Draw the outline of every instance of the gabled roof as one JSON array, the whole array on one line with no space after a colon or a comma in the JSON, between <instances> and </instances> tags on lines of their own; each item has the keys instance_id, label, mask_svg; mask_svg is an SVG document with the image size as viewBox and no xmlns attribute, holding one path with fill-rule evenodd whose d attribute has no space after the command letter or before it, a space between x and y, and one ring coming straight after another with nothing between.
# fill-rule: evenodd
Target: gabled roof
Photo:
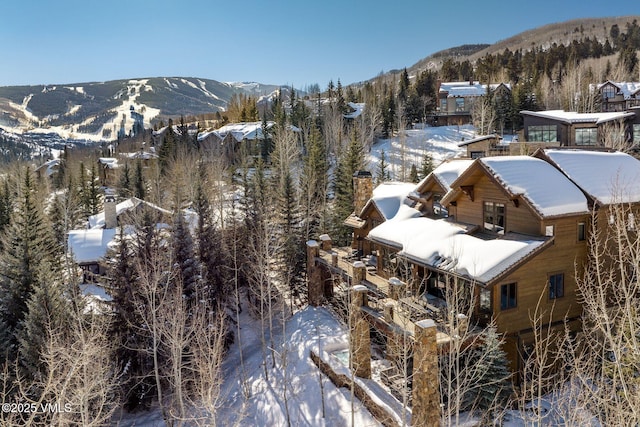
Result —
<instances>
[{"instance_id":1,"label":"gabled roof","mask_svg":"<svg viewBox=\"0 0 640 427\"><path fill-rule=\"evenodd\" d=\"M430 187L430 183L437 183L445 193L451 190L451 184L472 164L474 160L468 159L451 159L443 162L428 175L417 185L416 190L419 193L423 193L426 189Z\"/></svg>"},{"instance_id":2,"label":"gabled roof","mask_svg":"<svg viewBox=\"0 0 640 427\"><path fill-rule=\"evenodd\" d=\"M587 113L567 112L563 110L531 111L523 110L519 114L555 120L566 124L585 123L592 123L597 125L603 123L614 120L619 120L635 116L635 113L631 112L611 112Z\"/></svg>"},{"instance_id":3,"label":"gabled roof","mask_svg":"<svg viewBox=\"0 0 640 427\"><path fill-rule=\"evenodd\" d=\"M540 159L527 156L502 156L477 159L452 185L455 190L446 195L441 202L446 205L460 196L462 192L461 187L474 184L478 177L479 171L490 177L504 193L506 197L512 200L522 200L532 211L536 215L541 218L584 213L588 213L588 203L587 199L580 189L550 164Z\"/></svg>"},{"instance_id":4,"label":"gabled roof","mask_svg":"<svg viewBox=\"0 0 640 427\"><path fill-rule=\"evenodd\" d=\"M597 89L599 90L608 84L615 86L618 90L620 94L622 94L625 100L629 99L640 92L640 82L615 82L609 80L605 82L597 85Z\"/></svg>"},{"instance_id":5,"label":"gabled roof","mask_svg":"<svg viewBox=\"0 0 640 427\"><path fill-rule=\"evenodd\" d=\"M143 204L149 207L165 214L171 215L171 212L158 206L135 197L132 197L116 205L116 216L118 217L125 212L131 211L136 208L141 204ZM100 229L105 227L105 213L103 211L88 218L89 228L92 229Z\"/></svg>"},{"instance_id":6,"label":"gabled roof","mask_svg":"<svg viewBox=\"0 0 640 427\"><path fill-rule=\"evenodd\" d=\"M508 233L500 238L486 239L469 234L474 229L469 226L453 223L445 219L435 220L423 216L389 220L370 231L368 238L373 241L399 249L398 255L424 266L451 273L485 284L492 284L525 260L537 254L547 246L551 239L544 237L536 238L513 233Z\"/></svg>"},{"instance_id":7,"label":"gabled roof","mask_svg":"<svg viewBox=\"0 0 640 427\"><path fill-rule=\"evenodd\" d=\"M371 198L365 205L360 213L358 213L361 218L366 210L374 206L385 220L393 218L398 212L401 205L411 206L412 202L407 196L415 189L415 184L411 183L395 182L383 182L374 189Z\"/></svg>"},{"instance_id":8,"label":"gabled roof","mask_svg":"<svg viewBox=\"0 0 640 427\"><path fill-rule=\"evenodd\" d=\"M597 203L603 205L615 203L631 203L640 202L640 161L627 154L619 152L604 152L581 150L559 150L547 149L537 151L536 156L543 158L556 167L587 194Z\"/></svg>"},{"instance_id":9,"label":"gabled roof","mask_svg":"<svg viewBox=\"0 0 640 427\"><path fill-rule=\"evenodd\" d=\"M447 97L462 97L485 96L488 88L491 90L495 90L501 86L511 90L510 84L506 83L482 84L478 81L457 81L455 82L441 82L439 88L439 93L447 93Z\"/></svg>"}]
</instances>

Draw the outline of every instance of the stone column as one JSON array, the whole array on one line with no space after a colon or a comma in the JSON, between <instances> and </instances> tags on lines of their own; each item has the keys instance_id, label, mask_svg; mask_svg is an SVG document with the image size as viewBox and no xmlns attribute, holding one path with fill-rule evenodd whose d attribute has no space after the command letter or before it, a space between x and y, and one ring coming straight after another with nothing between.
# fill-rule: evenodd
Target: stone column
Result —
<instances>
[{"instance_id":1,"label":"stone column","mask_svg":"<svg viewBox=\"0 0 640 427\"><path fill-rule=\"evenodd\" d=\"M359 285L366 277L366 268L365 264L361 261L357 261L353 263L353 276L352 274L353 280L353 285Z\"/></svg>"},{"instance_id":2,"label":"stone column","mask_svg":"<svg viewBox=\"0 0 640 427\"><path fill-rule=\"evenodd\" d=\"M395 277L391 277L388 282L389 286L389 297L397 301L401 298L405 296L406 290L406 284Z\"/></svg>"},{"instance_id":3,"label":"stone column","mask_svg":"<svg viewBox=\"0 0 640 427\"><path fill-rule=\"evenodd\" d=\"M334 251L331 251L331 264L333 267L337 267L338 265L338 253Z\"/></svg>"},{"instance_id":4,"label":"stone column","mask_svg":"<svg viewBox=\"0 0 640 427\"><path fill-rule=\"evenodd\" d=\"M422 427L440 426L441 417L439 387L438 352L436 337L436 324L431 318L415 323L415 338L413 372L413 384L412 397L413 401L412 418L412 425Z\"/></svg>"},{"instance_id":5,"label":"stone column","mask_svg":"<svg viewBox=\"0 0 640 427\"><path fill-rule=\"evenodd\" d=\"M356 376L364 378L371 378L371 350L369 324L364 317L362 306L366 306L367 302L367 288L362 285L356 285L351 288L351 301L349 306L350 326L350 345L351 353L350 362L352 373Z\"/></svg>"},{"instance_id":6,"label":"stone column","mask_svg":"<svg viewBox=\"0 0 640 427\"><path fill-rule=\"evenodd\" d=\"M468 317L464 314L460 313L458 313L456 317L457 317L457 334L459 337L463 337L467 332L468 331L469 321Z\"/></svg>"},{"instance_id":7,"label":"stone column","mask_svg":"<svg viewBox=\"0 0 640 427\"><path fill-rule=\"evenodd\" d=\"M322 298L324 293L321 267L316 264L316 259L319 255L319 245L315 240L311 240L306 243L307 247L307 267L308 289L308 301L310 306L318 306L322 304Z\"/></svg>"},{"instance_id":8,"label":"stone column","mask_svg":"<svg viewBox=\"0 0 640 427\"><path fill-rule=\"evenodd\" d=\"M321 244L321 249L324 251L330 251L332 247L332 241L331 237L327 234L323 234L319 236L319 237Z\"/></svg>"}]
</instances>

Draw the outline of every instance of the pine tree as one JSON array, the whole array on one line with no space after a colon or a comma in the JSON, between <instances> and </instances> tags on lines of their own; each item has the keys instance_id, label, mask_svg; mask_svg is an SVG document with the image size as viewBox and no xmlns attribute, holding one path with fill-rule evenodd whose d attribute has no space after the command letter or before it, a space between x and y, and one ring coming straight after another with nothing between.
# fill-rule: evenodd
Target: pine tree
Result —
<instances>
[{"instance_id":1,"label":"pine tree","mask_svg":"<svg viewBox=\"0 0 640 427\"><path fill-rule=\"evenodd\" d=\"M419 178L417 169L415 164L412 164L411 166L409 178L410 182L417 183L419 182Z\"/></svg>"},{"instance_id":2,"label":"pine tree","mask_svg":"<svg viewBox=\"0 0 640 427\"><path fill-rule=\"evenodd\" d=\"M476 349L471 356L471 365L478 373L478 382L479 386L472 389L466 397L467 405L478 409L483 413L490 409L497 408L502 408L507 401L512 392L511 373L508 367L509 363L505 352L502 348L502 342L496 330L496 326L491 323L482 333L482 346Z\"/></svg>"},{"instance_id":3,"label":"pine tree","mask_svg":"<svg viewBox=\"0 0 640 427\"><path fill-rule=\"evenodd\" d=\"M433 160L431 155L429 152L425 152L421 163L420 178L423 179L431 173L434 169Z\"/></svg>"},{"instance_id":4,"label":"pine tree","mask_svg":"<svg viewBox=\"0 0 640 427\"><path fill-rule=\"evenodd\" d=\"M380 161L377 166L375 181L377 186L384 182L390 180L390 175L388 169L388 163L386 162L386 158L385 151L381 149L380 156Z\"/></svg>"},{"instance_id":5,"label":"pine tree","mask_svg":"<svg viewBox=\"0 0 640 427\"><path fill-rule=\"evenodd\" d=\"M174 265L176 269L176 283L183 287L182 292L187 301L188 306L192 306L195 302L197 296L199 276L200 269L194 253L194 245L193 240L187 225L184 220L182 212L178 210L174 219L172 238L172 246Z\"/></svg>"},{"instance_id":6,"label":"pine tree","mask_svg":"<svg viewBox=\"0 0 640 427\"><path fill-rule=\"evenodd\" d=\"M176 135L173 129L173 123L171 119L169 119L169 123L165 132L162 144L158 152L158 159L160 167L161 174L166 174L171 163L175 158L177 150Z\"/></svg>"},{"instance_id":7,"label":"pine tree","mask_svg":"<svg viewBox=\"0 0 640 427\"><path fill-rule=\"evenodd\" d=\"M70 312L68 300L63 294L63 288L59 275L55 273L55 269L46 260L41 263L33 288L26 305L25 317L19 326L17 333L21 365L26 369L26 373L32 378L36 378L41 374L42 364L41 355L52 331L63 331L70 319Z\"/></svg>"},{"instance_id":8,"label":"pine tree","mask_svg":"<svg viewBox=\"0 0 640 427\"><path fill-rule=\"evenodd\" d=\"M316 126L312 126L307 146L307 154L304 161L301 179L302 197L301 203L304 205L304 220L306 224L304 235L304 241L318 235L320 230L324 231L323 219L324 215L323 211L326 203L327 191L327 177L328 165L324 140Z\"/></svg>"},{"instance_id":9,"label":"pine tree","mask_svg":"<svg viewBox=\"0 0 640 427\"><path fill-rule=\"evenodd\" d=\"M9 354L15 355L17 350L17 341L19 326L24 319L27 312L27 304L31 297L35 288L40 281L42 263L48 262L50 268L57 268L54 258L55 252L55 244L41 209L31 177L30 169L26 169L23 181L19 189L14 216L3 241L4 251L0 256L0 318L7 329L6 334L11 338L5 345Z\"/></svg>"},{"instance_id":10,"label":"pine tree","mask_svg":"<svg viewBox=\"0 0 640 427\"><path fill-rule=\"evenodd\" d=\"M8 179L5 178L2 183L2 187L0 190L0 236L4 231L10 224L13 201L13 197L10 190L9 183Z\"/></svg>"},{"instance_id":11,"label":"pine tree","mask_svg":"<svg viewBox=\"0 0 640 427\"><path fill-rule=\"evenodd\" d=\"M139 159L136 163L135 175L134 184L134 196L140 199L144 200L146 196L146 186L144 178L143 170L141 161Z\"/></svg>"},{"instance_id":12,"label":"pine tree","mask_svg":"<svg viewBox=\"0 0 640 427\"><path fill-rule=\"evenodd\" d=\"M221 234L216 228L213 222L211 207L203 188L203 180L200 176L196 190L196 199L194 205L195 212L198 216L198 221L195 234L197 256L201 270L201 279L203 287L203 291L213 303L214 307L223 305L227 297L226 292L226 275L223 267L224 263L224 255Z\"/></svg>"},{"instance_id":13,"label":"pine tree","mask_svg":"<svg viewBox=\"0 0 640 427\"><path fill-rule=\"evenodd\" d=\"M125 163L121 171L118 189L119 195L125 198L131 197L132 193L133 186L131 174L131 169L128 162Z\"/></svg>"},{"instance_id":14,"label":"pine tree","mask_svg":"<svg viewBox=\"0 0 640 427\"><path fill-rule=\"evenodd\" d=\"M358 135L356 126L354 127L352 133L349 144L339 157L335 172L334 185L335 198L333 210L333 223L335 228L332 234L339 245L344 245L348 244L349 228L343 225L343 221L353 212L354 195L353 190L353 177L354 173L364 168L364 149Z\"/></svg>"}]
</instances>

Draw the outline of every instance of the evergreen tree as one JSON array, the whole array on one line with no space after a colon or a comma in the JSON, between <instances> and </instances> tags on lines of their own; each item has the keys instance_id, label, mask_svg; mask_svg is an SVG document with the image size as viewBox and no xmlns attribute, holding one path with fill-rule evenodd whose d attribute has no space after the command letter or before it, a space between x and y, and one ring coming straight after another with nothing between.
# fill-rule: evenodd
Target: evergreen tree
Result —
<instances>
[{"instance_id":1,"label":"evergreen tree","mask_svg":"<svg viewBox=\"0 0 640 427\"><path fill-rule=\"evenodd\" d=\"M32 378L36 378L42 373L42 362L41 355L47 342L51 332L57 332L65 330L70 317L69 302L63 294L63 289L60 277L50 263L44 260L38 268L37 279L33 286L33 290L27 301L25 317L19 326L17 334L18 338L20 361L26 372Z\"/></svg>"},{"instance_id":2,"label":"evergreen tree","mask_svg":"<svg viewBox=\"0 0 640 427\"><path fill-rule=\"evenodd\" d=\"M146 186L144 178L143 170L141 161L138 159L136 163L135 175L134 180L134 196L140 199L144 200L146 196Z\"/></svg>"},{"instance_id":3,"label":"evergreen tree","mask_svg":"<svg viewBox=\"0 0 640 427\"><path fill-rule=\"evenodd\" d=\"M425 152L421 163L420 178L423 179L430 173L434 170L433 160L431 155L429 152Z\"/></svg>"},{"instance_id":4,"label":"evergreen tree","mask_svg":"<svg viewBox=\"0 0 640 427\"><path fill-rule=\"evenodd\" d=\"M196 199L194 205L194 209L198 216L198 221L195 236L196 242L197 256L201 270L201 277L203 290L214 303L214 307L222 305L226 299L226 276L223 268L224 262L224 257L222 239L221 233L217 230L213 222L211 207L203 188L203 180L200 176L196 190Z\"/></svg>"},{"instance_id":5,"label":"evergreen tree","mask_svg":"<svg viewBox=\"0 0 640 427\"><path fill-rule=\"evenodd\" d=\"M0 256L0 318L7 329L5 334L11 338L3 344L10 355L15 355L17 350L17 339L20 325L24 319L27 312L27 304L32 296L34 289L40 281L43 269L42 264L46 262L50 269L57 269L57 264L54 259L55 251L55 244L45 221L40 202L36 198L36 192L32 182L30 169L26 169L18 194L14 216L3 241L4 251Z\"/></svg>"},{"instance_id":6,"label":"evergreen tree","mask_svg":"<svg viewBox=\"0 0 640 427\"><path fill-rule=\"evenodd\" d=\"M502 343L494 325L492 324L487 327L482 333L482 345L473 352L471 356L471 365L478 373L478 382L479 386L472 388L467 396L465 396L466 404L479 410L483 413L492 408L502 408L509 398L512 392L511 373L508 367L509 363L505 352L502 348Z\"/></svg>"},{"instance_id":7,"label":"evergreen tree","mask_svg":"<svg viewBox=\"0 0 640 427\"><path fill-rule=\"evenodd\" d=\"M176 283L182 287L182 292L187 301L188 306L192 306L195 302L197 297L200 267L195 256L193 240L182 213L179 209L175 215L172 236L172 247L176 278Z\"/></svg>"},{"instance_id":8,"label":"evergreen tree","mask_svg":"<svg viewBox=\"0 0 640 427\"><path fill-rule=\"evenodd\" d=\"M175 158L177 150L176 137L175 133L173 129L173 123L171 119L169 119L169 123L166 129L162 144L158 152L158 159L160 167L161 174L166 174L168 170L169 165Z\"/></svg>"},{"instance_id":9,"label":"evergreen tree","mask_svg":"<svg viewBox=\"0 0 640 427\"><path fill-rule=\"evenodd\" d=\"M303 219L306 223L304 234L304 241L308 240L318 235L320 230L324 231L323 226L323 212L327 195L327 178L328 164L324 140L316 126L312 126L307 145L307 153L304 159L302 174L301 178L302 198L301 202L304 207L304 212Z\"/></svg>"},{"instance_id":10,"label":"evergreen tree","mask_svg":"<svg viewBox=\"0 0 640 427\"><path fill-rule=\"evenodd\" d=\"M343 225L343 221L353 212L354 201L353 186L353 177L354 173L364 168L365 161L364 156L364 149L358 135L356 126L354 127L352 133L349 144L339 157L335 172L334 183L334 187L335 199L333 209L333 224L335 228L332 234L335 238L338 245L344 245L348 244L349 228Z\"/></svg>"},{"instance_id":11,"label":"evergreen tree","mask_svg":"<svg viewBox=\"0 0 640 427\"><path fill-rule=\"evenodd\" d=\"M409 178L410 182L417 183L419 182L419 178L417 169L415 164L412 164L411 166Z\"/></svg>"},{"instance_id":12,"label":"evergreen tree","mask_svg":"<svg viewBox=\"0 0 640 427\"><path fill-rule=\"evenodd\" d=\"M13 201L13 197L9 185L9 181L5 178L2 183L2 187L0 190L0 236L10 223Z\"/></svg>"},{"instance_id":13,"label":"evergreen tree","mask_svg":"<svg viewBox=\"0 0 640 427\"><path fill-rule=\"evenodd\" d=\"M408 73L405 66L401 74L399 85L398 94L398 98L401 103L405 103L408 97L409 85L410 85Z\"/></svg>"},{"instance_id":14,"label":"evergreen tree","mask_svg":"<svg viewBox=\"0 0 640 427\"><path fill-rule=\"evenodd\" d=\"M388 163L386 162L386 158L385 151L381 149L380 156L380 161L377 166L376 174L375 179L376 185L379 185L384 182L390 180L390 175L388 169Z\"/></svg>"},{"instance_id":15,"label":"evergreen tree","mask_svg":"<svg viewBox=\"0 0 640 427\"><path fill-rule=\"evenodd\" d=\"M125 163L121 171L118 189L119 195L125 198L127 198L131 196L133 192L133 186L131 174L131 169L128 162Z\"/></svg>"}]
</instances>

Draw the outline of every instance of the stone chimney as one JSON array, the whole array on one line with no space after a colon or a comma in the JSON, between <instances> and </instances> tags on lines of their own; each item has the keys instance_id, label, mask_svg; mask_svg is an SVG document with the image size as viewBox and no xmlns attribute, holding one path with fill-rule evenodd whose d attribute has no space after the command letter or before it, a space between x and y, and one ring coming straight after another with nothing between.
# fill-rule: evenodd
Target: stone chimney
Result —
<instances>
[{"instance_id":1,"label":"stone chimney","mask_svg":"<svg viewBox=\"0 0 640 427\"><path fill-rule=\"evenodd\" d=\"M353 175L354 204L354 210L356 215L359 215L362 210L368 201L372 197L373 185L372 174L368 171L362 170L360 171L356 171Z\"/></svg>"},{"instance_id":2,"label":"stone chimney","mask_svg":"<svg viewBox=\"0 0 640 427\"><path fill-rule=\"evenodd\" d=\"M117 215L116 206L117 204L115 195L106 195L104 201L105 226L106 229L112 229L117 227Z\"/></svg>"}]
</instances>

